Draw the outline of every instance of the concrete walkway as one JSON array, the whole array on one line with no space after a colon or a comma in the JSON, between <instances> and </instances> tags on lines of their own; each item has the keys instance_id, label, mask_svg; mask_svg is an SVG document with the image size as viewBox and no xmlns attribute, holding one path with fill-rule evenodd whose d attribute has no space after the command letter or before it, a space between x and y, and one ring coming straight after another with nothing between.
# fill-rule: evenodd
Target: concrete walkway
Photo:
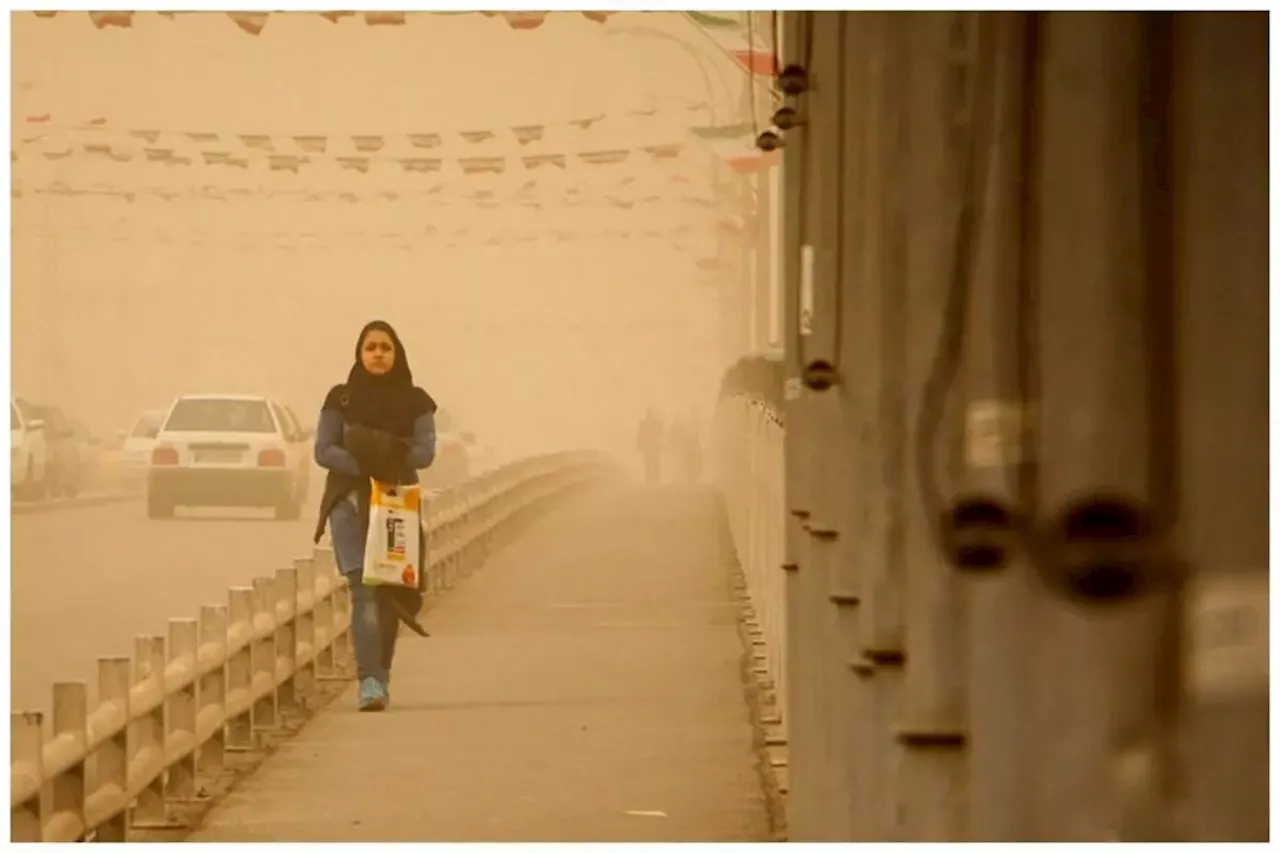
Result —
<instances>
[{"instance_id":1,"label":"concrete walkway","mask_svg":"<svg viewBox=\"0 0 1280 853\"><path fill-rule=\"evenodd\" d=\"M768 820L741 677L742 655L711 489L669 487L652 491L612 485L581 494L533 525L523 537L445 597L427 618L431 639L402 635L392 681L392 706L385 715L355 712L353 690L320 714L209 813L192 841L768 841Z\"/></svg>"}]
</instances>

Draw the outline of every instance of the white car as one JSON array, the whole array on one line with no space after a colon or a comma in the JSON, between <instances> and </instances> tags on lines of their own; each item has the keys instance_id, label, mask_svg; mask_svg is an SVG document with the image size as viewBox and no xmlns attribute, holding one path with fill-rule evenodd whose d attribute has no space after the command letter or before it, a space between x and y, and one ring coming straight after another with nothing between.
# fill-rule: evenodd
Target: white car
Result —
<instances>
[{"instance_id":1,"label":"white car","mask_svg":"<svg viewBox=\"0 0 1280 853\"><path fill-rule=\"evenodd\" d=\"M121 446L122 464L130 468L143 469L148 468L159 431L168 413L167 409L154 409L143 412L125 437Z\"/></svg>"},{"instance_id":2,"label":"white car","mask_svg":"<svg viewBox=\"0 0 1280 853\"><path fill-rule=\"evenodd\" d=\"M207 507L273 507L279 520L297 519L307 495L311 467L310 430L302 428L289 408L265 397L242 395L193 395L178 398L170 408L155 439L147 475L147 510L150 518L172 518L176 506Z\"/></svg>"},{"instance_id":3,"label":"white car","mask_svg":"<svg viewBox=\"0 0 1280 853\"><path fill-rule=\"evenodd\" d=\"M14 497L31 500L38 500L44 496L47 482L46 477L47 444L44 432L44 423L33 406L18 398L12 398L11 403L11 487Z\"/></svg>"}]
</instances>

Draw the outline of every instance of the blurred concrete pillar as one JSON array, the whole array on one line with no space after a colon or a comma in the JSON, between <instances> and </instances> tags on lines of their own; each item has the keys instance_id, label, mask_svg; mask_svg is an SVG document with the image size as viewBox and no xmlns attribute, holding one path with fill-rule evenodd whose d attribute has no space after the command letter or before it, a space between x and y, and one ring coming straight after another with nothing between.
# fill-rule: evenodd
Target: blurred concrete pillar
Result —
<instances>
[{"instance_id":1,"label":"blurred concrete pillar","mask_svg":"<svg viewBox=\"0 0 1280 853\"><path fill-rule=\"evenodd\" d=\"M848 91L846 35L855 17L845 13L817 12L813 19L811 74L812 91L806 98L812 147L809 152L803 250L809 270L809 320L801 341L802 373L811 428L821 450L809 474L811 501L805 527L810 536L807 561L798 568L799 585L808 616L806 627L813 645L810 690L822 753L805 770L818 795L812 822L796 840L844 841L854 837L859 784L864 766L854 758L864 717L859 711L860 685L850 665L856 644L859 584L857 556L858 527L854 506L857 436L850 431L852 415L845 373L863 368L849 363L848 318L862 307L848 299L849 257L846 236L853 182L845 181L851 148L847 143Z\"/></svg>"},{"instance_id":2,"label":"blurred concrete pillar","mask_svg":"<svg viewBox=\"0 0 1280 853\"><path fill-rule=\"evenodd\" d=\"M760 170L755 177L755 201L750 223L753 241L751 270L753 294L752 338L751 347L753 352L763 352L770 348L774 313L774 241L772 209L774 205L772 186L776 179L777 166ZM757 115L768 105L760 103ZM761 124L768 127L767 113ZM766 91L764 100L771 100Z\"/></svg>"},{"instance_id":3,"label":"blurred concrete pillar","mask_svg":"<svg viewBox=\"0 0 1280 853\"><path fill-rule=\"evenodd\" d=\"M905 351L900 382L905 391L904 499L901 510L905 671L900 709L893 736L903 747L900 781L903 841L954 841L962 837L965 807L966 662L961 652L964 606L957 575L938 549L936 529L955 482L954 421L948 400L957 355L949 350L957 319L952 308L959 285L955 250L970 121L966 96L972 83L972 13L911 14L905 48L910 59L901 91L906 99L906 171L902 197L907 210L904 277Z\"/></svg>"},{"instance_id":4,"label":"blurred concrete pillar","mask_svg":"<svg viewBox=\"0 0 1280 853\"><path fill-rule=\"evenodd\" d=\"M964 644L968 674L966 713L968 719L966 841L1013 842L1030 837L1029 804L1035 769L1025 756L1032 725L1026 697L1039 672L1031 664L1035 621L1031 608L1036 596L1028 554L1012 539L1028 498L1023 483L1028 455L1024 439L1028 390L1025 384L1027 311L1025 265L1032 260L1026 245L1025 199L1033 197L1025 177L1029 161L1023 135L1030 119L1027 31L1032 13L980 14L975 81L979 94L973 109L980 114L977 156L983 167L975 185L975 203L980 206L980 224L974 239L974 275L967 305L962 370L958 383L964 466L947 511L956 532L968 536L963 555L953 541L950 555L962 577L968 617Z\"/></svg>"},{"instance_id":5,"label":"blurred concrete pillar","mask_svg":"<svg viewBox=\"0 0 1280 853\"><path fill-rule=\"evenodd\" d=\"M1269 86L1267 13L1220 13L1172 14L1173 217L1166 251L1172 254L1176 361L1171 367L1178 384L1174 423L1164 424L1180 460L1175 548L1191 573L1184 623L1187 632L1181 719L1182 777L1170 808L1182 821L1180 836L1193 841L1263 841L1269 837L1269 391Z\"/></svg>"},{"instance_id":6,"label":"blurred concrete pillar","mask_svg":"<svg viewBox=\"0 0 1280 853\"><path fill-rule=\"evenodd\" d=\"M807 565L810 537L803 527L811 506L811 472L818 449L810 418L811 400L802 383L802 349L809 323L806 299L805 220L811 200L809 167L812 129L803 123L786 133L783 154L785 193L782 214L783 341L785 360L784 386L786 434L784 451L786 524L784 546L784 571L788 572L786 588L787 647L785 653L789 751L788 838L799 841L813 839L820 816L817 785L820 777L814 768L821 762L820 708L813 693L814 665L821 653L810 628L810 594L803 571ZM806 41L813 28L813 12L783 12L783 42L781 54L783 66L809 63ZM813 112L806 95L786 99L805 118Z\"/></svg>"},{"instance_id":7,"label":"blurred concrete pillar","mask_svg":"<svg viewBox=\"0 0 1280 853\"><path fill-rule=\"evenodd\" d=\"M890 13L850 13L845 35L846 107L844 116L846 213L843 225L845 245L842 373L848 397L850 451L854 457L851 517L858 531L856 551L858 608L857 631L848 648L849 673L858 679L859 724L857 748L845 760L857 766L852 840L885 841L903 839L900 779L902 746L895 735L899 721L904 658L902 517L904 497L905 402L904 357L907 334L905 299L907 217L906 100L901 96L911 64L906 35L915 16Z\"/></svg>"}]
</instances>

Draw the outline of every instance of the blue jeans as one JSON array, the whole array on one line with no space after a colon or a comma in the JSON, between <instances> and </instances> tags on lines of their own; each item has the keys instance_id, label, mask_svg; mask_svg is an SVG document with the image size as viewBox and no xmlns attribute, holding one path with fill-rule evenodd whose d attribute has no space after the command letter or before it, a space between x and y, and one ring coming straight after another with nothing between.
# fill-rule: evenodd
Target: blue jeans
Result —
<instances>
[{"instance_id":1,"label":"blue jeans","mask_svg":"<svg viewBox=\"0 0 1280 853\"><path fill-rule=\"evenodd\" d=\"M398 634L399 620L380 587L363 585L361 569L345 575L351 593L352 605L351 630L359 682L371 676L384 685L388 685Z\"/></svg>"}]
</instances>

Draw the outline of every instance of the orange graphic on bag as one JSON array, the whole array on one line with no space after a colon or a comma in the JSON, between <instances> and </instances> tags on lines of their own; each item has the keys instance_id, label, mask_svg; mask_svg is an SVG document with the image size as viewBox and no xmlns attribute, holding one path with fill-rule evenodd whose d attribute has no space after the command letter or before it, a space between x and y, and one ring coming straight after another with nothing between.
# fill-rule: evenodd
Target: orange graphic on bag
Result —
<instances>
[{"instance_id":1,"label":"orange graphic on bag","mask_svg":"<svg viewBox=\"0 0 1280 853\"><path fill-rule=\"evenodd\" d=\"M406 565L402 574L402 581L405 586L413 586L416 581L416 577L413 565Z\"/></svg>"}]
</instances>

